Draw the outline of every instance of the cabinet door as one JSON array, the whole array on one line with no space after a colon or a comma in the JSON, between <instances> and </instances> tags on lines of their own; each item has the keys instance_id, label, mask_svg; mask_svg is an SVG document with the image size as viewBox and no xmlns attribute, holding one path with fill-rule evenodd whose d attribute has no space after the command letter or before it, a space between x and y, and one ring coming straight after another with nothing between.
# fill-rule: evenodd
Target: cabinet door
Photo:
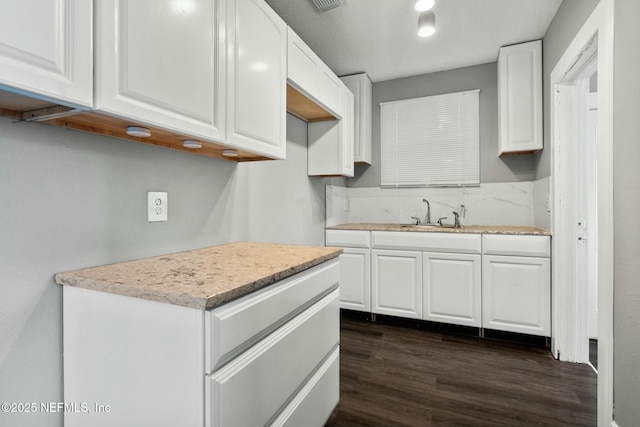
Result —
<instances>
[{"instance_id":1,"label":"cabinet door","mask_svg":"<svg viewBox=\"0 0 640 427\"><path fill-rule=\"evenodd\" d=\"M360 311L371 312L371 307L370 291L371 285L370 281L371 261L371 251L367 249L344 248L343 252L340 256L340 307L342 308Z\"/></svg>"},{"instance_id":2,"label":"cabinet door","mask_svg":"<svg viewBox=\"0 0 640 427\"><path fill-rule=\"evenodd\" d=\"M347 88L343 86L342 98L344 114L341 119L321 121L308 123L308 176L343 176L350 177L354 176L353 143L353 95Z\"/></svg>"},{"instance_id":3,"label":"cabinet door","mask_svg":"<svg viewBox=\"0 0 640 427\"><path fill-rule=\"evenodd\" d=\"M343 87L343 117L341 121L342 128L341 141L340 140L342 153L341 159L342 161L342 175L348 177L354 177L354 95L345 87Z\"/></svg>"},{"instance_id":4,"label":"cabinet door","mask_svg":"<svg viewBox=\"0 0 640 427\"><path fill-rule=\"evenodd\" d=\"M368 77L365 73L355 74L356 75L345 76L340 78L346 86L354 95L354 162L361 163L371 164L371 137L372 115L372 84Z\"/></svg>"},{"instance_id":5,"label":"cabinet door","mask_svg":"<svg viewBox=\"0 0 640 427\"><path fill-rule=\"evenodd\" d=\"M319 59L296 33L290 28L288 28L287 37L288 44L287 63L287 79L294 84L298 90L308 95L313 96L318 93L317 83L318 65Z\"/></svg>"},{"instance_id":6,"label":"cabinet door","mask_svg":"<svg viewBox=\"0 0 640 427\"><path fill-rule=\"evenodd\" d=\"M546 258L499 256L484 255L483 260L482 278L483 324L484 328L544 336L550 336L550 260Z\"/></svg>"},{"instance_id":7,"label":"cabinet door","mask_svg":"<svg viewBox=\"0 0 640 427\"><path fill-rule=\"evenodd\" d=\"M317 86L318 86L317 99L332 112L339 117L343 117L344 113L344 108L342 90L344 85L338 77L324 63L320 63L318 67Z\"/></svg>"},{"instance_id":8,"label":"cabinet door","mask_svg":"<svg viewBox=\"0 0 640 427\"><path fill-rule=\"evenodd\" d=\"M222 0L194 0L187 2L177 2L145 0L105 0L96 2L96 108L101 111L121 117L167 130L220 141L224 141L224 35L220 32L223 28Z\"/></svg>"},{"instance_id":9,"label":"cabinet door","mask_svg":"<svg viewBox=\"0 0 640 427\"><path fill-rule=\"evenodd\" d=\"M481 313L481 256L468 254L423 253L423 319L425 320L471 326L480 327L482 322Z\"/></svg>"},{"instance_id":10,"label":"cabinet door","mask_svg":"<svg viewBox=\"0 0 640 427\"><path fill-rule=\"evenodd\" d=\"M409 318L422 318L422 254L418 252L383 250L372 250L372 312Z\"/></svg>"},{"instance_id":11,"label":"cabinet door","mask_svg":"<svg viewBox=\"0 0 640 427\"><path fill-rule=\"evenodd\" d=\"M0 17L0 88L37 95L53 101L88 107L92 107L93 62L92 47L93 36L92 31L93 9L91 1L52 0L22 0L3 2Z\"/></svg>"},{"instance_id":12,"label":"cabinet door","mask_svg":"<svg viewBox=\"0 0 640 427\"><path fill-rule=\"evenodd\" d=\"M499 130L500 148L500 154L522 152L535 152L541 150L543 145L542 134L542 42L540 40L501 48L498 61Z\"/></svg>"},{"instance_id":13,"label":"cabinet door","mask_svg":"<svg viewBox=\"0 0 640 427\"><path fill-rule=\"evenodd\" d=\"M249 151L273 158L282 159L286 158L286 91L287 67L286 63L287 41L287 27L283 20L262 0L227 0L227 36L229 45L227 67L228 106L227 111L227 143Z\"/></svg>"}]
</instances>

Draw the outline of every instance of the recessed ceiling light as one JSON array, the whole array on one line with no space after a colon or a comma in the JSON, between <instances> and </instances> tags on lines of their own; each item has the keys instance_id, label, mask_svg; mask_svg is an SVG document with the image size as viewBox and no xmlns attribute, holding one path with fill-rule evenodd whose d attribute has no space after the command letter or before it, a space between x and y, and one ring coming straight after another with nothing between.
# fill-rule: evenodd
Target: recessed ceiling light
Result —
<instances>
[{"instance_id":1,"label":"recessed ceiling light","mask_svg":"<svg viewBox=\"0 0 640 427\"><path fill-rule=\"evenodd\" d=\"M435 3L435 0L416 0L415 5L415 10L422 12L427 11L434 7Z\"/></svg>"},{"instance_id":2,"label":"recessed ceiling light","mask_svg":"<svg viewBox=\"0 0 640 427\"><path fill-rule=\"evenodd\" d=\"M131 136L138 137L148 137L151 135L151 131L147 128L135 126L131 126L127 127L127 134Z\"/></svg>"},{"instance_id":3,"label":"recessed ceiling light","mask_svg":"<svg viewBox=\"0 0 640 427\"><path fill-rule=\"evenodd\" d=\"M418 24L418 35L421 37L427 37L433 35L435 32L435 15L430 10L426 12L422 12L419 17Z\"/></svg>"}]
</instances>

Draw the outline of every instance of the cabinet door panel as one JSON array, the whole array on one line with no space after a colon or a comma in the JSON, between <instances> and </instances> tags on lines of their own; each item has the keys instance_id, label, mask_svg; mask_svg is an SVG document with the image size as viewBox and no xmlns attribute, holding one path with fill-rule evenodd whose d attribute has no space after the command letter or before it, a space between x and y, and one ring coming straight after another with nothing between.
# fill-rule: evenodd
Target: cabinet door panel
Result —
<instances>
[{"instance_id":1,"label":"cabinet door panel","mask_svg":"<svg viewBox=\"0 0 640 427\"><path fill-rule=\"evenodd\" d=\"M317 95L320 102L333 112L340 117L343 117L344 111L344 107L342 101L342 89L343 85L341 81L326 65L320 64L318 68L318 82L317 80L318 90Z\"/></svg>"},{"instance_id":2,"label":"cabinet door panel","mask_svg":"<svg viewBox=\"0 0 640 427\"><path fill-rule=\"evenodd\" d=\"M499 87L499 118L500 140L500 154L524 151L537 151L542 149L542 47L541 40L501 48L498 61Z\"/></svg>"},{"instance_id":3,"label":"cabinet door panel","mask_svg":"<svg viewBox=\"0 0 640 427\"><path fill-rule=\"evenodd\" d=\"M433 321L478 327L481 326L481 255L424 253L423 262L423 319Z\"/></svg>"},{"instance_id":4,"label":"cabinet door panel","mask_svg":"<svg viewBox=\"0 0 640 427\"><path fill-rule=\"evenodd\" d=\"M537 335L550 336L550 259L544 258L491 256L486 255L483 259L483 327L493 329Z\"/></svg>"},{"instance_id":5,"label":"cabinet door panel","mask_svg":"<svg viewBox=\"0 0 640 427\"><path fill-rule=\"evenodd\" d=\"M291 28L288 28L288 46L287 69L287 77L295 86L303 92L309 95L315 95L317 92L317 79L319 59L317 57Z\"/></svg>"},{"instance_id":6,"label":"cabinet door panel","mask_svg":"<svg viewBox=\"0 0 640 427\"><path fill-rule=\"evenodd\" d=\"M223 82L224 60L224 38L220 33L222 19L219 0L194 0L190 2L172 2L112 0L97 2L97 90L96 109L166 129L219 140L223 140L224 112Z\"/></svg>"},{"instance_id":7,"label":"cabinet door panel","mask_svg":"<svg viewBox=\"0 0 640 427\"><path fill-rule=\"evenodd\" d=\"M91 1L53 0L22 0L3 2L0 18L0 86L19 92L23 91L53 100L82 106L91 107L92 101L93 64L92 47L92 28L93 10Z\"/></svg>"},{"instance_id":8,"label":"cabinet door panel","mask_svg":"<svg viewBox=\"0 0 640 427\"><path fill-rule=\"evenodd\" d=\"M421 252L373 250L372 255L373 272L372 277L373 286L372 297L372 312L377 313L418 319L422 317L422 256Z\"/></svg>"},{"instance_id":9,"label":"cabinet door panel","mask_svg":"<svg viewBox=\"0 0 640 427\"><path fill-rule=\"evenodd\" d=\"M341 308L369 312L371 309L370 290L371 286L370 278L371 258L370 250L364 249L345 248L340 256L340 304Z\"/></svg>"},{"instance_id":10,"label":"cabinet door panel","mask_svg":"<svg viewBox=\"0 0 640 427\"><path fill-rule=\"evenodd\" d=\"M231 0L227 2L229 15L227 20L229 43L232 47L229 51L228 63L227 84L232 94L228 100L228 118L227 141L236 146L270 157L284 159L286 152L286 76L287 27L283 20L262 0Z\"/></svg>"}]
</instances>

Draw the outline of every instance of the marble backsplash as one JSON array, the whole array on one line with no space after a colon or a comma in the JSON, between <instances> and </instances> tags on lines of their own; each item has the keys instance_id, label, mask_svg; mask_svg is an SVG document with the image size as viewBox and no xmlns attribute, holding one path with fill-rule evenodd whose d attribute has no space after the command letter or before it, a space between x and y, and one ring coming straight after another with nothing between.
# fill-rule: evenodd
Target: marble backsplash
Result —
<instances>
[{"instance_id":1,"label":"marble backsplash","mask_svg":"<svg viewBox=\"0 0 640 427\"><path fill-rule=\"evenodd\" d=\"M328 185L326 191L326 210L327 226L348 223L410 223L415 221L410 217L417 217L424 221L426 214L426 205L422 199L427 199L431 206L431 221L435 222L442 217L446 217L445 223L453 223L453 210L461 213L461 223L471 225L512 225L537 226L546 229L550 228L549 200L550 182L549 177L536 181L501 183L486 183L476 187L442 188L381 188L377 187L357 188L348 188Z\"/></svg>"}]
</instances>

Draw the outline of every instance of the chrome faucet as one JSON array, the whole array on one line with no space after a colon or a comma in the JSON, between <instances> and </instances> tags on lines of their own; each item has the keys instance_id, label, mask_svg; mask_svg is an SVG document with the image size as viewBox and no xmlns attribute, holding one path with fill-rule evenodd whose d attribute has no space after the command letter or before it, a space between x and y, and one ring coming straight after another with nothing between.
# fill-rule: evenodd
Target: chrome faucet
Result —
<instances>
[{"instance_id":1,"label":"chrome faucet","mask_svg":"<svg viewBox=\"0 0 640 427\"><path fill-rule=\"evenodd\" d=\"M459 213L455 211L451 212L454 214L454 227L457 228L461 228L461 225L459 219Z\"/></svg>"},{"instance_id":2,"label":"chrome faucet","mask_svg":"<svg viewBox=\"0 0 640 427\"><path fill-rule=\"evenodd\" d=\"M427 224L431 224L431 217L430 204L428 200L424 198L423 197L423 202L426 203L427 207L427 210L425 219L425 223Z\"/></svg>"}]
</instances>

